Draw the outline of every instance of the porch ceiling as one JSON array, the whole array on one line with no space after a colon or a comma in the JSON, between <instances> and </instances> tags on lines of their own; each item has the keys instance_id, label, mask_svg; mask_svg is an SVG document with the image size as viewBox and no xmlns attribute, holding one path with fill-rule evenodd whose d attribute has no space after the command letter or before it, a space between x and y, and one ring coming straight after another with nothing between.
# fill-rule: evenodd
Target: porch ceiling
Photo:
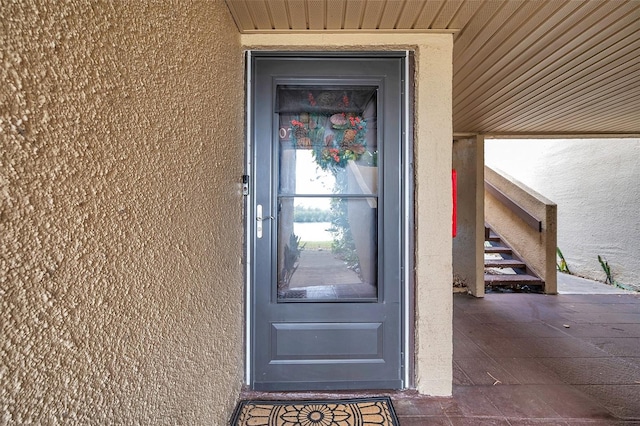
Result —
<instances>
[{"instance_id":1,"label":"porch ceiling","mask_svg":"<svg viewBox=\"0 0 640 426\"><path fill-rule=\"evenodd\" d=\"M455 133L480 133L498 135L590 134L640 134L640 0L225 0L241 33L251 33L328 31L333 32L366 31L454 31L453 123Z\"/></svg>"}]
</instances>

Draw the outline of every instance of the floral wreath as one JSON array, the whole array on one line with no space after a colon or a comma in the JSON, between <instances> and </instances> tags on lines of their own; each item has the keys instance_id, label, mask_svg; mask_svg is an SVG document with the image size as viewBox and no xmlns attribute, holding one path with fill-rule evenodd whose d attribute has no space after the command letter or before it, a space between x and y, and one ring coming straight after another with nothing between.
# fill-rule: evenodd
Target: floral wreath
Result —
<instances>
[{"instance_id":1,"label":"floral wreath","mask_svg":"<svg viewBox=\"0 0 640 426\"><path fill-rule=\"evenodd\" d=\"M297 118L291 121L291 133L297 147L312 149L316 163L324 170L332 170L345 167L349 160L358 160L366 150L366 120L354 113L348 112L339 112L332 115L326 114L301 112ZM348 97L344 95L338 107L348 107L349 103ZM313 95L309 92L309 102L311 106L315 106ZM326 124L330 129L323 128L322 123Z\"/></svg>"}]
</instances>

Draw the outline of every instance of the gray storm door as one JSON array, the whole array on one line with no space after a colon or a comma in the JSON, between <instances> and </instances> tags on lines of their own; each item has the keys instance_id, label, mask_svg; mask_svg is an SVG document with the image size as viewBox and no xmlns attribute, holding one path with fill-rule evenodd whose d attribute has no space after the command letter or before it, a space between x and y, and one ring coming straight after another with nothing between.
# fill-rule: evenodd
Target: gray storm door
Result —
<instances>
[{"instance_id":1,"label":"gray storm door","mask_svg":"<svg viewBox=\"0 0 640 426\"><path fill-rule=\"evenodd\" d=\"M255 390L391 389L403 387L402 345L403 245L403 98L404 54L295 55L291 54L253 53L250 58L249 155L250 188L248 206L250 308L249 319L249 382Z\"/></svg>"}]
</instances>

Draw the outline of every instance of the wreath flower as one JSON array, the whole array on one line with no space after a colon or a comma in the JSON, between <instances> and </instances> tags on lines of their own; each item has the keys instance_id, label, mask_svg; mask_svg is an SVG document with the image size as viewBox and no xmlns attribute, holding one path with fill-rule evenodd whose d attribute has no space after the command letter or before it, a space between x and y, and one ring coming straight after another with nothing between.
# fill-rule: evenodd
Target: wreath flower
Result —
<instances>
[{"instance_id":1,"label":"wreath flower","mask_svg":"<svg viewBox=\"0 0 640 426\"><path fill-rule=\"evenodd\" d=\"M299 113L296 119L291 120L291 133L298 148L312 148L315 162L324 170L334 170L345 167L350 160L358 160L366 151L366 138L367 124L365 119L355 113L345 112L338 112L333 114L313 113ZM339 109L349 107L349 98L344 94L335 108ZM307 100L312 107L316 104L316 100L310 92Z\"/></svg>"}]
</instances>

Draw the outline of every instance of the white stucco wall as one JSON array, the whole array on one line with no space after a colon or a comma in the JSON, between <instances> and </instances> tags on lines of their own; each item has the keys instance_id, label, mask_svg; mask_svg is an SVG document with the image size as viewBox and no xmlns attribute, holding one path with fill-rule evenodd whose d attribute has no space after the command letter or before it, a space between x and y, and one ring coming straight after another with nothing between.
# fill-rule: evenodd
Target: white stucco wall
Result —
<instances>
[{"instance_id":1,"label":"white stucco wall","mask_svg":"<svg viewBox=\"0 0 640 426\"><path fill-rule=\"evenodd\" d=\"M237 30L223 1L164 0L160 2L120 1L113 2L9 0L0 5L0 346L0 424L147 424L226 425L242 384L242 286L242 198L238 184L243 168L243 60Z\"/></svg>"},{"instance_id":2,"label":"white stucco wall","mask_svg":"<svg viewBox=\"0 0 640 426\"><path fill-rule=\"evenodd\" d=\"M487 165L501 169L558 204L558 244L564 255L572 272L581 276L604 281L605 275L597 259L598 254L607 259L614 275L614 279L626 285L640 287L640 190L640 139L626 139L550 140L486 140L485 159Z\"/></svg>"},{"instance_id":3,"label":"white stucco wall","mask_svg":"<svg viewBox=\"0 0 640 426\"><path fill-rule=\"evenodd\" d=\"M453 34L416 33L408 34L375 34L371 33L327 34L309 34L246 34L241 37L242 45L248 49L287 50L413 50L416 56L415 121L414 135L416 224L415 235L416 245L415 262L416 293L415 297L416 387L422 393L434 395L452 395L452 253L451 220L452 199L451 194L452 136L452 60Z\"/></svg>"}]
</instances>

